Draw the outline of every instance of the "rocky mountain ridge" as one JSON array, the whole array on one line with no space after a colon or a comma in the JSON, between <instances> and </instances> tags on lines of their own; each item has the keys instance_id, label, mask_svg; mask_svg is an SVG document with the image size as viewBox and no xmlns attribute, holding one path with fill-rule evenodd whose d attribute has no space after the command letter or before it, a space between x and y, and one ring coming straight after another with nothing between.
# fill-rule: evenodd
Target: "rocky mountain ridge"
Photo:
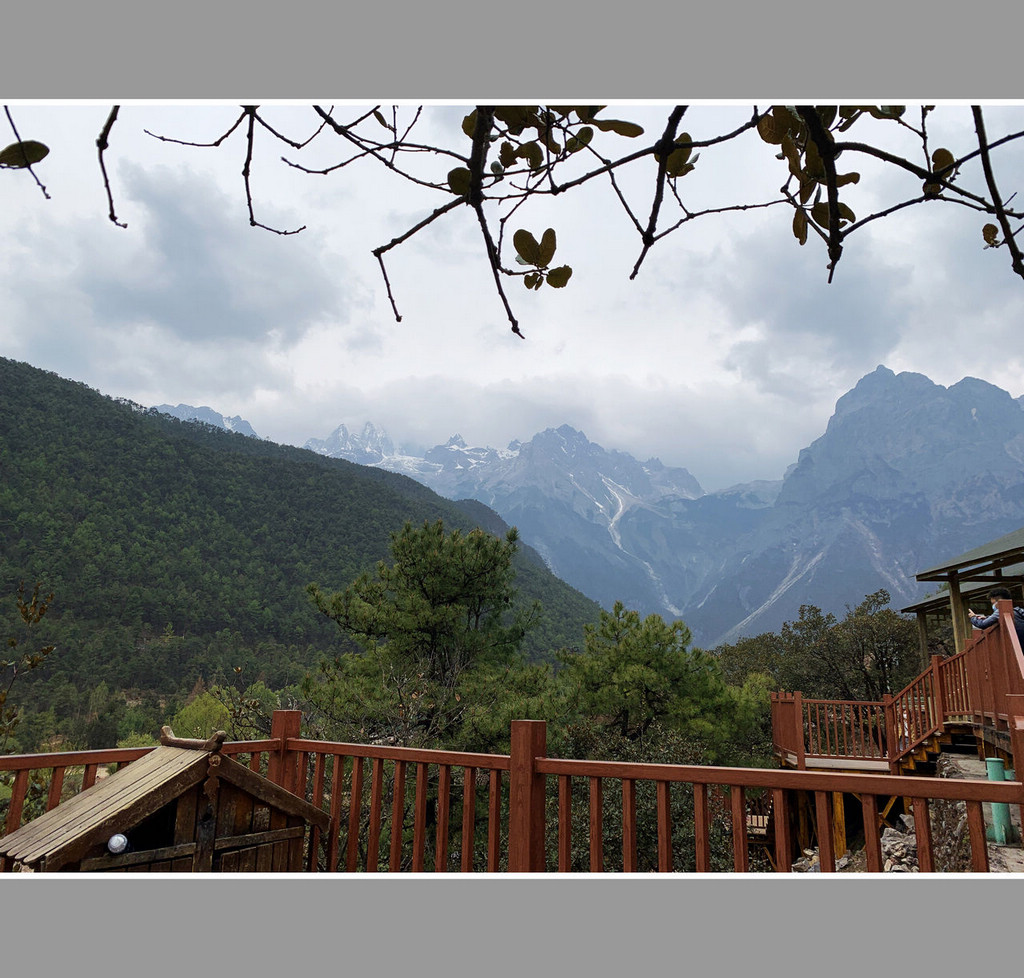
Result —
<instances>
[{"instance_id":1,"label":"rocky mountain ridge","mask_svg":"<svg viewBox=\"0 0 1024 978\"><path fill-rule=\"evenodd\" d=\"M208 406L196 407L182 403L175 406L164 404L154 406L153 410L179 419L183 421L199 421L220 428L255 438L259 437L248 421L244 420L239 416L226 417Z\"/></svg>"},{"instance_id":2,"label":"rocky mountain ridge","mask_svg":"<svg viewBox=\"0 0 1024 978\"><path fill-rule=\"evenodd\" d=\"M687 469L665 466L655 457L642 463L625 452L606 450L566 424L499 449L469 445L458 435L420 455L399 451L386 433L368 422L357 435L342 424L325 440L310 439L304 446L324 454L409 475L445 497L477 499L515 526L556 575L608 608L618 599L642 612L684 618L699 643L708 646L779 627L808 603L839 614L879 588L887 588L897 609L922 598L927 590L913 579L918 570L1024 525L1024 401L985 381L969 377L947 388L919 374L878 367L839 399L824 433L802 451L780 480L755 482L707 494Z\"/></svg>"}]
</instances>

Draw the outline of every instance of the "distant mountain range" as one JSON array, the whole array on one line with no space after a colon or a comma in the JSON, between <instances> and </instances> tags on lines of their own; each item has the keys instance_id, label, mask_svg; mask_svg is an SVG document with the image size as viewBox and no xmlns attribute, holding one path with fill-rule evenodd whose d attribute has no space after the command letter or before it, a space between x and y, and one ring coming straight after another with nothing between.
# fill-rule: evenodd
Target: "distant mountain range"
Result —
<instances>
[{"instance_id":1,"label":"distant mountain range","mask_svg":"<svg viewBox=\"0 0 1024 978\"><path fill-rule=\"evenodd\" d=\"M369 423L357 435L342 424L324 440L310 439L304 446L322 454L409 475L446 497L479 499L516 527L556 575L608 608L617 599L638 610L686 620L698 642L708 646L779 627L808 603L838 613L884 586L898 609L921 598L926 590L913 579L918 570L1024 525L1024 410L1021 403L996 386L970 377L946 388L919 374L879 367L839 399L824 434L805 448L779 481L747 484L708 494L685 468L666 467L655 457L642 463L626 453L606 450L569 426L547 430L502 449L470 447L458 435L418 457L400 453L385 432Z\"/></svg>"},{"instance_id":2,"label":"distant mountain range","mask_svg":"<svg viewBox=\"0 0 1024 978\"><path fill-rule=\"evenodd\" d=\"M230 431L239 433L251 437L259 437L248 422L238 416L226 417L208 406L194 407L190 405L180 404L173 406L166 404L154 406L153 410L186 421L196 420Z\"/></svg>"}]
</instances>

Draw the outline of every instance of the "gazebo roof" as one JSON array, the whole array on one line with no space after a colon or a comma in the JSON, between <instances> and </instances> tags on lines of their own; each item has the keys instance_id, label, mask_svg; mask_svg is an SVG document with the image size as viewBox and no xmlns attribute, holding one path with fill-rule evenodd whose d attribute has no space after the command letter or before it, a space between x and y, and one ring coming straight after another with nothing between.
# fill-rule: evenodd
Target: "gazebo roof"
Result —
<instances>
[{"instance_id":1,"label":"gazebo roof","mask_svg":"<svg viewBox=\"0 0 1024 978\"><path fill-rule=\"evenodd\" d=\"M955 574L960 581L976 581L990 583L1010 581L1017 584L1024 580L1024 527L966 552L952 559L916 574L916 580L924 582L933 581L950 581Z\"/></svg>"},{"instance_id":2,"label":"gazebo roof","mask_svg":"<svg viewBox=\"0 0 1024 978\"><path fill-rule=\"evenodd\" d=\"M943 618L948 618L950 614L950 595L947 590L933 595L899 610L904 614L933 615ZM992 584L988 582L982 586L960 589L960 595L962 600L967 602L980 601L985 597ZM1004 578L1000 580L1008 580Z\"/></svg>"}]
</instances>

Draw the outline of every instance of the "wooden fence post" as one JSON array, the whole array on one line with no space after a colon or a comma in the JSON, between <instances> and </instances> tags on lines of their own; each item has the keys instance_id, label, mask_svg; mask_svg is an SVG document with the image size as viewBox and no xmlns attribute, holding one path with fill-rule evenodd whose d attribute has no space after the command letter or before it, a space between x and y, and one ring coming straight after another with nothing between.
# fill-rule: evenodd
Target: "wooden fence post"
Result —
<instances>
[{"instance_id":1,"label":"wooden fence post","mask_svg":"<svg viewBox=\"0 0 1024 978\"><path fill-rule=\"evenodd\" d=\"M1008 715L1008 728L1014 773L1014 780L1021 781L1024 774L1024 695L1018 694L1008 694L1006 698ZM1018 722L1022 725L1018 730Z\"/></svg>"},{"instance_id":2,"label":"wooden fence post","mask_svg":"<svg viewBox=\"0 0 1024 978\"><path fill-rule=\"evenodd\" d=\"M1018 694L1011 694L1006 697L1009 717L1008 721L1011 747L1013 771L1013 779L1020 783L1024 778L1024 695ZM1019 815L1024 821L1024 799L1018 807Z\"/></svg>"},{"instance_id":3,"label":"wooden fence post","mask_svg":"<svg viewBox=\"0 0 1024 978\"><path fill-rule=\"evenodd\" d=\"M901 718L897 718L892 695L886 692L883 697L883 712L885 720L885 729L886 759L889 763L890 773L895 775L899 773L899 765L896 758L900 751L899 743L902 730Z\"/></svg>"},{"instance_id":4,"label":"wooden fence post","mask_svg":"<svg viewBox=\"0 0 1024 978\"><path fill-rule=\"evenodd\" d=\"M546 722L519 720L511 723L508 858L508 872L541 872L545 871L545 777L536 771L535 758L546 756Z\"/></svg>"},{"instance_id":5,"label":"wooden fence post","mask_svg":"<svg viewBox=\"0 0 1024 978\"><path fill-rule=\"evenodd\" d=\"M946 713L946 693L940 668L943 657L935 653L930 658L931 669L933 673L933 688L935 692L935 720L941 728L944 726Z\"/></svg>"},{"instance_id":6,"label":"wooden fence post","mask_svg":"<svg viewBox=\"0 0 1024 978\"><path fill-rule=\"evenodd\" d=\"M268 755L268 779L289 791L298 794L302 794L297 785L297 757L287 748L287 739L298 738L301 733L302 712L298 710L274 710L272 716L271 738L280 740L280 747Z\"/></svg>"},{"instance_id":7,"label":"wooden fence post","mask_svg":"<svg viewBox=\"0 0 1024 978\"><path fill-rule=\"evenodd\" d=\"M796 690L793 695L794 726L797 769L806 769L802 693Z\"/></svg>"}]
</instances>

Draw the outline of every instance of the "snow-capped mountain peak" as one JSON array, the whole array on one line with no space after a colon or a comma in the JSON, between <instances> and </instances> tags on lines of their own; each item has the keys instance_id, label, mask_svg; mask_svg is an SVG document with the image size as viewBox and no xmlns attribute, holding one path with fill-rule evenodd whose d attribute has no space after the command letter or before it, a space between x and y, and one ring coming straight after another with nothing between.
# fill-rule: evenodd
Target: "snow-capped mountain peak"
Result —
<instances>
[{"instance_id":1,"label":"snow-capped mountain peak","mask_svg":"<svg viewBox=\"0 0 1024 978\"><path fill-rule=\"evenodd\" d=\"M190 421L195 420L250 437L259 438L249 422L239 416L226 417L208 406L197 407L185 404L174 405L162 404L154 407L155 411L175 417L183 421Z\"/></svg>"}]
</instances>

